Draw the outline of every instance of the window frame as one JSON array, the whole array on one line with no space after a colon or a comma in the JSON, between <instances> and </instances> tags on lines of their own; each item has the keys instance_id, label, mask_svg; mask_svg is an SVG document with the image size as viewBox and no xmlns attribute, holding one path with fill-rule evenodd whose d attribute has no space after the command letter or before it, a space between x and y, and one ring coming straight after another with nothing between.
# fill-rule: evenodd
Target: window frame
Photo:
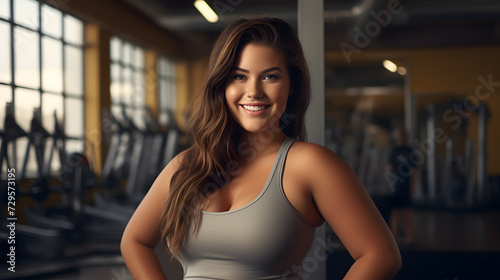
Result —
<instances>
[{"instance_id":1,"label":"window frame","mask_svg":"<svg viewBox=\"0 0 500 280\"><path fill-rule=\"evenodd\" d=\"M86 123L85 112L86 108L85 99L85 22L84 20L59 9L47 3L36 1L38 17L38 28L33 28L16 22L14 0L9 0L10 17L6 18L0 17L0 22L4 22L9 25L10 37L10 83L4 81L0 81L0 85L10 87L10 93L11 101L15 115L16 107L16 89L21 89L30 90L36 92L39 98L40 110L44 113L44 96L56 96L62 98L62 116L58 116L58 120L66 131L67 125L65 121L68 117L69 112L67 104L69 100L78 100L82 106L80 111L83 113L80 117L83 130L80 136L73 136L65 134L63 147L66 153L75 152L86 153L86 138L85 129ZM38 63L37 67L38 83L38 87L32 87L18 84L16 79L16 27L36 34L38 43ZM61 75L62 87L60 92L44 88L44 59L43 54L44 48L43 38L48 38L56 41L61 44ZM66 65L67 53L66 48L69 46L78 49L81 53L81 94L67 93L67 72ZM61 34L60 38L44 32L43 28L44 18L43 8L47 6L58 11L61 15ZM82 33L81 44L66 41L65 30L66 25L65 21L66 17L71 17L82 23ZM12 147L8 147L9 154L12 155L11 163L11 167L22 168L25 154L20 154L26 146L19 147L19 141L25 141L25 139L17 139L11 143ZM30 153L25 172L27 178L34 178L38 177L38 173L36 169L36 161ZM74 149L68 150L68 142L74 142L81 146L82 149ZM52 161L50 168L51 175L59 171L60 167L54 166ZM41 119L43 124L44 117L53 118L53 113L42 114ZM45 144L49 145L53 142L50 141ZM52 128L44 127L45 129L52 130ZM45 154L44 161L48 156ZM6 106L6 104L1 104L1 106ZM23 170L19 169L19 173Z\"/></svg>"}]
</instances>

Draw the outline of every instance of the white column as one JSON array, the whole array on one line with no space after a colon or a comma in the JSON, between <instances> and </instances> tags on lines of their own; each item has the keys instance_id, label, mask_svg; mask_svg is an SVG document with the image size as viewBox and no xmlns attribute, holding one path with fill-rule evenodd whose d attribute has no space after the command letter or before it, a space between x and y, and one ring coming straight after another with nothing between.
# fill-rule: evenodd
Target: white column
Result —
<instances>
[{"instance_id":1,"label":"white column","mask_svg":"<svg viewBox=\"0 0 500 280\"><path fill-rule=\"evenodd\" d=\"M324 9L323 0L298 0L298 33L309 68L311 79L311 102L306 114L306 125L308 142L324 145L325 141L325 110L324 105L325 101L324 76L324 16L323 18Z\"/></svg>"},{"instance_id":2,"label":"white column","mask_svg":"<svg viewBox=\"0 0 500 280\"><path fill-rule=\"evenodd\" d=\"M325 145L325 114L324 63L324 7L323 0L298 0L298 35L302 45L305 57L307 61L311 78L311 101L305 118L308 142ZM323 258L317 259L318 256L325 256L326 252L324 245L326 229L324 225L316 229L316 234L314 243L304 265L304 279L326 280L326 260ZM311 253L316 250L316 254ZM318 248L322 251L318 252Z\"/></svg>"}]
</instances>

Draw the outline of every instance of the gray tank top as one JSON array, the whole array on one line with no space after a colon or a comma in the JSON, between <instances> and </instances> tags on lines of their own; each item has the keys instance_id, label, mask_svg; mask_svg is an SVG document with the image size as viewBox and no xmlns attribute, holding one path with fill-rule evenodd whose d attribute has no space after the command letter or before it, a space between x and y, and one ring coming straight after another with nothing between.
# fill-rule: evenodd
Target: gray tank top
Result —
<instances>
[{"instance_id":1,"label":"gray tank top","mask_svg":"<svg viewBox=\"0 0 500 280\"><path fill-rule=\"evenodd\" d=\"M224 212L202 212L202 219L198 233L189 235L180 253L180 261L184 269L184 279L191 280L222 279L226 280L257 279L301 279L302 269L302 263L312 244L314 236L314 228L306 222L288 200L283 192L282 177L285 160L289 149L295 140L287 137L280 148L267 181L259 195L250 203L240 208Z\"/></svg>"}]
</instances>

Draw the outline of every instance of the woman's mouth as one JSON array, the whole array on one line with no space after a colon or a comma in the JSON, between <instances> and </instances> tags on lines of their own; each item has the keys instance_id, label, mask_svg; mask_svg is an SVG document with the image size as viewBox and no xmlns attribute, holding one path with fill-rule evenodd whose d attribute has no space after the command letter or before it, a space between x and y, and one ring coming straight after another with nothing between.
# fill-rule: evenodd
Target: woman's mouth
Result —
<instances>
[{"instance_id":1,"label":"woman's mouth","mask_svg":"<svg viewBox=\"0 0 500 280\"><path fill-rule=\"evenodd\" d=\"M249 111L256 112L261 111L266 109L271 105L241 105L243 108Z\"/></svg>"}]
</instances>

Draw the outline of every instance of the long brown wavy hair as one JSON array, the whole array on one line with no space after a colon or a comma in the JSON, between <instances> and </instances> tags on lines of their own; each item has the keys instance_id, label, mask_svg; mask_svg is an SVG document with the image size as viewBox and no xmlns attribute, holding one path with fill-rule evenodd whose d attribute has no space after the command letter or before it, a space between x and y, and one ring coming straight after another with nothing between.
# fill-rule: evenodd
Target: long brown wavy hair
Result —
<instances>
[{"instance_id":1,"label":"long brown wavy hair","mask_svg":"<svg viewBox=\"0 0 500 280\"><path fill-rule=\"evenodd\" d=\"M276 18L259 17L255 18L237 20L226 27L216 41L211 52L207 74L201 87L187 109L187 132L192 142L191 146L185 151L179 165L171 180L169 194L166 200L166 206L159 223L162 246L174 256L178 256L192 225L195 232L201 223L201 211L208 195L222 185L216 183L223 173L225 164L238 158L237 148L241 127L232 119L226 107L225 88L238 54L245 45L252 43L279 49L285 57L290 78L292 92L288 99L285 113L290 119L280 119L280 127L287 136L301 140L305 138L304 118L310 97L310 82L309 73L300 43L291 26L284 21Z\"/></svg>"}]
</instances>

